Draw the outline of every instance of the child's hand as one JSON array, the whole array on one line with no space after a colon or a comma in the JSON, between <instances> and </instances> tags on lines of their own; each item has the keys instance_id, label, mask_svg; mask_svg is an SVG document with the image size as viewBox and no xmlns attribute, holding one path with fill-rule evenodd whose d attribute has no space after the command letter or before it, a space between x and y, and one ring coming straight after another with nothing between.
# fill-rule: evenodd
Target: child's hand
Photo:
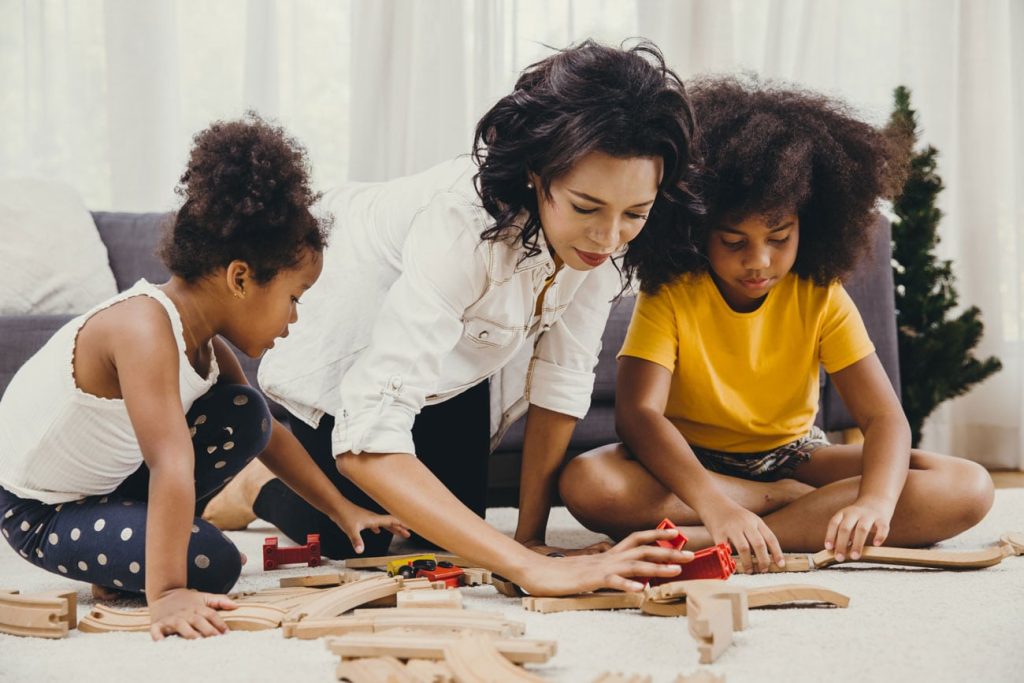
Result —
<instances>
[{"instance_id":1,"label":"child's hand","mask_svg":"<svg viewBox=\"0 0 1024 683\"><path fill-rule=\"evenodd\" d=\"M641 591L644 586L630 577L642 576L671 578L681 571L680 564L692 561L694 553L649 545L657 540L674 539L679 532L665 529L635 532L616 545L601 553L559 558L537 557L536 562L516 577L518 583L531 595L544 596L566 595L606 588L630 592Z\"/></svg>"},{"instance_id":2,"label":"child's hand","mask_svg":"<svg viewBox=\"0 0 1024 683\"><path fill-rule=\"evenodd\" d=\"M362 530L369 530L378 535L382 528L408 539L410 535L408 528L392 515L373 512L347 501L345 507L332 516L333 520L349 539L356 553L361 553L365 550L361 535Z\"/></svg>"},{"instance_id":3,"label":"child's hand","mask_svg":"<svg viewBox=\"0 0 1024 683\"><path fill-rule=\"evenodd\" d=\"M860 497L852 504L839 510L830 520L827 528L824 545L826 549L834 549L836 560L843 562L846 558L846 551L849 550L849 558L854 561L859 559L869 535L873 533L873 545L880 546L885 540L890 530L890 522L895 506L880 500Z\"/></svg>"},{"instance_id":4,"label":"child's hand","mask_svg":"<svg viewBox=\"0 0 1024 683\"><path fill-rule=\"evenodd\" d=\"M565 556L591 555L605 552L609 550L613 547L611 543L607 541L600 542L578 549L573 549L549 546L537 541L529 541L524 543L525 546L538 553L544 555L551 555L556 554Z\"/></svg>"},{"instance_id":5,"label":"child's hand","mask_svg":"<svg viewBox=\"0 0 1024 683\"><path fill-rule=\"evenodd\" d=\"M776 537L759 516L738 505L731 503L702 512L705 524L715 544L726 542L730 543L740 557L740 563L744 572L753 573L755 562L758 572L769 572L771 561L781 567L785 565L782 550Z\"/></svg>"},{"instance_id":6,"label":"child's hand","mask_svg":"<svg viewBox=\"0 0 1024 683\"><path fill-rule=\"evenodd\" d=\"M224 595L205 593L179 587L166 592L149 605L150 618L151 622L150 633L153 640L158 641L169 635L177 635L189 639L219 635L227 632L228 627L216 610L223 609L234 609L238 606Z\"/></svg>"}]
</instances>

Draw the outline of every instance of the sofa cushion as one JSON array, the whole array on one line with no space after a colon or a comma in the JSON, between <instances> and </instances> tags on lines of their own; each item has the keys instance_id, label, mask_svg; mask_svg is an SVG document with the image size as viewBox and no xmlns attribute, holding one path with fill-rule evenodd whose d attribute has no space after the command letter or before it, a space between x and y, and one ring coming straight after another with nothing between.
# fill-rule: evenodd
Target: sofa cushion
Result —
<instances>
[{"instance_id":1,"label":"sofa cushion","mask_svg":"<svg viewBox=\"0 0 1024 683\"><path fill-rule=\"evenodd\" d=\"M18 369L40 348L52 337L54 333L74 316L62 314L52 315L12 315L0 316L0 395L1 397Z\"/></svg>"},{"instance_id":2,"label":"sofa cushion","mask_svg":"<svg viewBox=\"0 0 1024 683\"><path fill-rule=\"evenodd\" d=\"M169 277L169 271L156 254L164 229L173 219L174 213L141 213L93 212L92 216L97 230L108 251L110 267L115 279L118 291L125 291L142 277L155 284L165 282Z\"/></svg>"},{"instance_id":3,"label":"sofa cushion","mask_svg":"<svg viewBox=\"0 0 1024 683\"><path fill-rule=\"evenodd\" d=\"M109 266L106 248L97 235L88 211L75 190L64 183L37 179L20 178L0 180L0 278L0 315L79 313L118 292Z\"/></svg>"}]
</instances>

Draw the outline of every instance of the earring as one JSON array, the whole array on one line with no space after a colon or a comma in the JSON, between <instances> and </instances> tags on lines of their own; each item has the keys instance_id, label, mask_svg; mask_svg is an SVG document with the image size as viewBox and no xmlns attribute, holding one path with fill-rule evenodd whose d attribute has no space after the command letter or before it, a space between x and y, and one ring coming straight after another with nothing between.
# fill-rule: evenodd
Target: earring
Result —
<instances>
[{"instance_id":1,"label":"earring","mask_svg":"<svg viewBox=\"0 0 1024 683\"><path fill-rule=\"evenodd\" d=\"M244 299L245 295L244 290L240 291L235 291L233 295L234 295L235 298L240 299Z\"/></svg>"},{"instance_id":2,"label":"earring","mask_svg":"<svg viewBox=\"0 0 1024 683\"><path fill-rule=\"evenodd\" d=\"M534 185L532 181L528 181L526 185L528 189L534 189Z\"/></svg>"}]
</instances>

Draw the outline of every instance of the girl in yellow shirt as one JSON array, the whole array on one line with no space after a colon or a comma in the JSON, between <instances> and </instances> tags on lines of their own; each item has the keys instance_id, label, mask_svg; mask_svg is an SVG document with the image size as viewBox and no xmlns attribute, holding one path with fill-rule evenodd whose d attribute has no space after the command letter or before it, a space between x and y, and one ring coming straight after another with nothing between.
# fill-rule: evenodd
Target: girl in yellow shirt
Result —
<instances>
[{"instance_id":1,"label":"girl in yellow shirt","mask_svg":"<svg viewBox=\"0 0 1024 683\"><path fill-rule=\"evenodd\" d=\"M619 359L616 395L616 427L624 442L598 448L573 459L560 476L560 494L572 513L588 527L619 537L668 517L684 528L693 548L729 541L747 568L768 571L770 561L783 565L782 550L805 552L834 547L838 561L859 559L865 544L927 545L960 533L980 521L992 505L994 485L984 468L970 461L912 449L908 422L854 305L840 283L870 242L876 200L901 187L906 153L884 133L850 116L843 104L819 95L730 79L697 81L689 89L702 134L707 175L703 190L709 213L693 238L697 248L688 260L666 259L639 269L642 290ZM832 445L815 425L819 366L825 367L864 434L863 445Z\"/></svg>"}]
</instances>

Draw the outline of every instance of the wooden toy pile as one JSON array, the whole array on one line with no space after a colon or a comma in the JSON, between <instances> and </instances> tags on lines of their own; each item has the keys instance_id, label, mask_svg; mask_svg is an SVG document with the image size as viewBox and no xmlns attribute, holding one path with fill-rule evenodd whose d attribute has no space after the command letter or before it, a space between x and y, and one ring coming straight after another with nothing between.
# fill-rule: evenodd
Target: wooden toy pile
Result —
<instances>
[{"instance_id":1,"label":"wooden toy pile","mask_svg":"<svg viewBox=\"0 0 1024 683\"><path fill-rule=\"evenodd\" d=\"M732 642L732 633L748 626L748 609L797 602L846 608L850 598L834 591L805 584L744 588L720 579L677 580L649 586L639 593L600 592L560 598L522 596L517 586L456 556L438 554L431 565L418 555L348 560L345 569L282 579L278 588L231 595L240 608L220 612L231 630L281 629L285 638L324 639L328 648L339 656L337 677L352 683L384 681L415 682L476 681L536 681L543 680L522 665L546 663L556 652L556 641L525 639L525 625L501 614L463 609L461 592L450 587L455 574L448 565L459 567L459 586L492 585L505 594L521 596L525 610L546 613L570 610L635 609L653 616L686 617L689 631L697 643L701 663L712 663ZM98 604L78 623L74 591L26 595L0 588L0 632L23 636L62 638L77 625L82 632L149 631L148 610L116 610ZM1005 534L995 547L969 552L868 547L859 561L949 569L975 569L995 565L1007 556L1024 554L1024 534ZM835 561L830 550L815 554L787 556L787 571L808 571L829 566ZM605 672L595 683L643 683L650 678ZM718 681L706 671L678 678L676 683ZM354 569L383 569L389 567L394 575L363 573ZM725 570L727 564L718 556L715 565Z\"/></svg>"}]
</instances>

